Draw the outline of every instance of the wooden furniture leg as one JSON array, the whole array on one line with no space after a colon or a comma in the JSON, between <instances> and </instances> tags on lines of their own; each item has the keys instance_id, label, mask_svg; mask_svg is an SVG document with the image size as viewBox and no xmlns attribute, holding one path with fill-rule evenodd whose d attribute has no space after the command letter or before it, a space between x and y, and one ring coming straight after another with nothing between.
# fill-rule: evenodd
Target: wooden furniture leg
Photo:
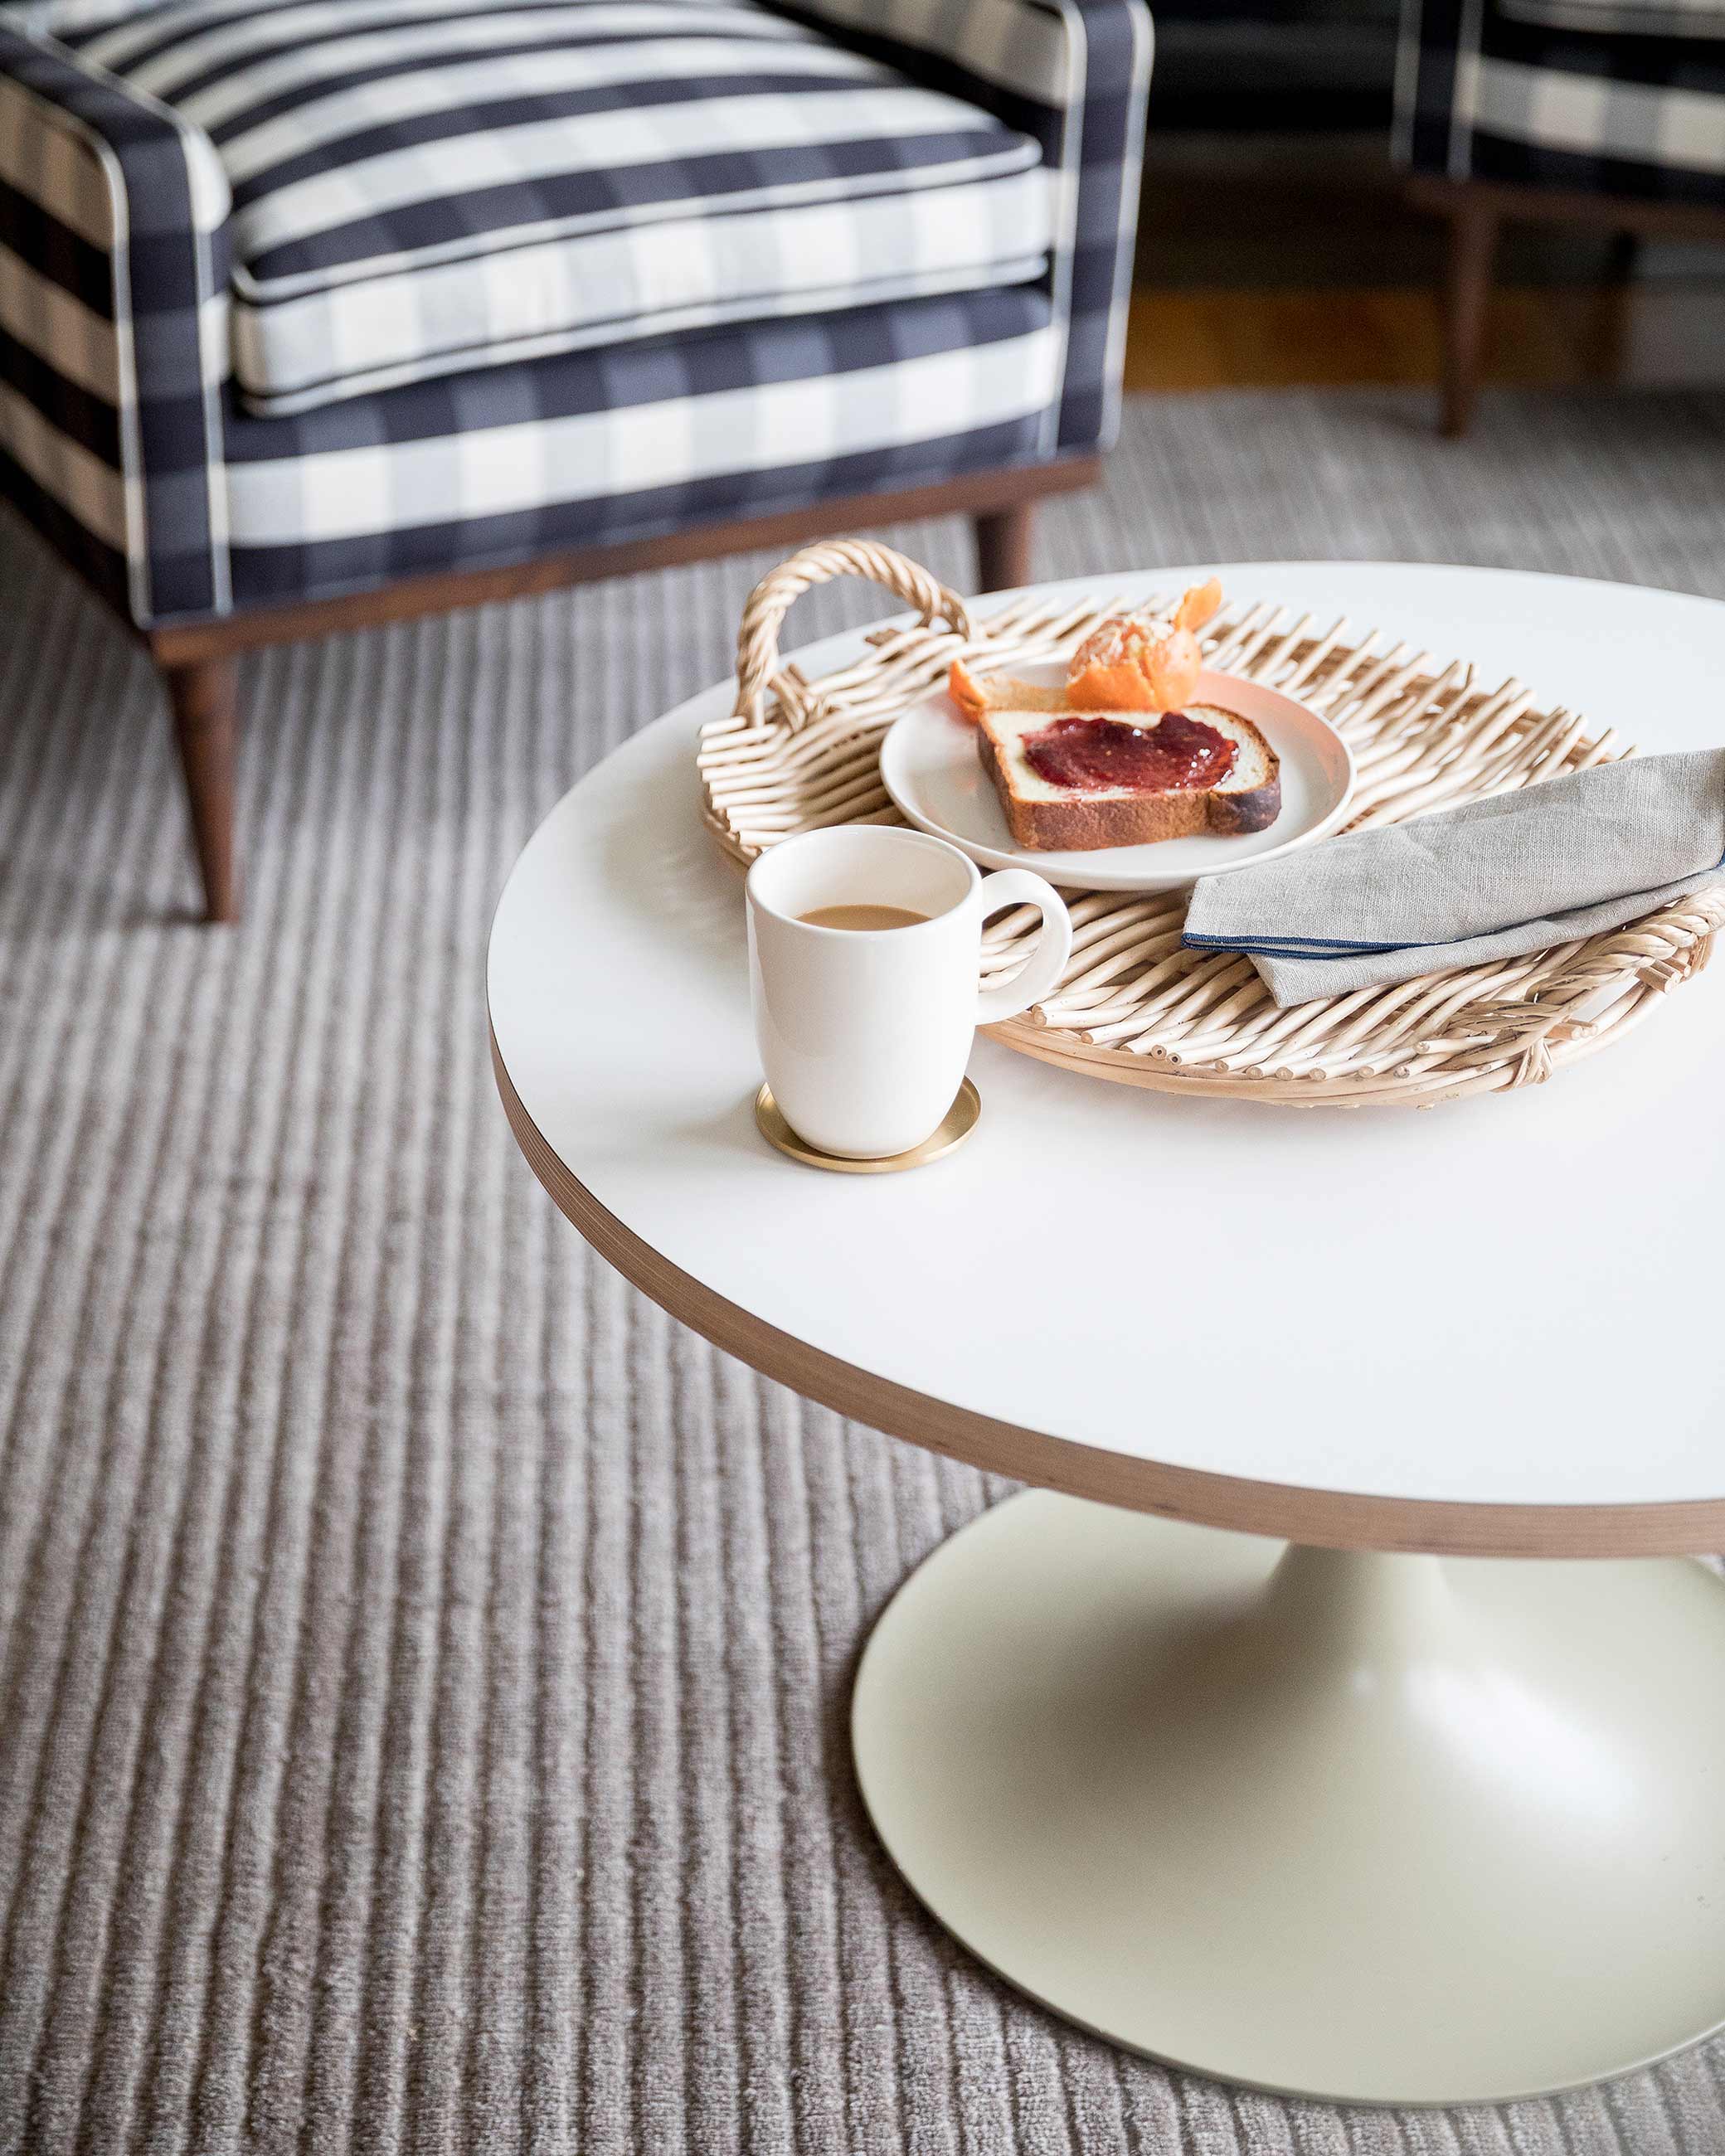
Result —
<instances>
[{"instance_id":1,"label":"wooden furniture leg","mask_svg":"<svg viewBox=\"0 0 1725 2156\"><path fill-rule=\"evenodd\" d=\"M752 549L791 546L854 529L938 515L973 516L984 588L1028 583L1032 506L1037 496L1093 485L1100 478L1100 459L1093 456L1070 458L1039 466L977 473L892 493L854 496L718 526L691 526L649 539L583 549L480 569L436 572L338 596L239 611L212 619L177 622L148 631L145 640L164 680L174 720L210 921L222 923L239 917L232 835L236 711L234 658L237 652L562 589L572 584L711 559Z\"/></svg>"},{"instance_id":2,"label":"wooden furniture leg","mask_svg":"<svg viewBox=\"0 0 1725 2156\"><path fill-rule=\"evenodd\" d=\"M1445 313L1442 432L1447 438L1459 438L1466 432L1473 416L1482 366L1488 305L1499 223L1496 209L1466 194L1452 209Z\"/></svg>"},{"instance_id":3,"label":"wooden furniture leg","mask_svg":"<svg viewBox=\"0 0 1725 2156\"><path fill-rule=\"evenodd\" d=\"M212 923L234 922L239 913L233 846L234 752L237 727L237 667L233 659L209 659L163 667L162 671L172 712L206 901L206 918Z\"/></svg>"},{"instance_id":4,"label":"wooden furniture leg","mask_svg":"<svg viewBox=\"0 0 1725 2156\"><path fill-rule=\"evenodd\" d=\"M974 522L979 590L985 592L1024 586L1032 581L1031 557L1034 506L1026 501L1004 510L977 515Z\"/></svg>"},{"instance_id":5,"label":"wooden furniture leg","mask_svg":"<svg viewBox=\"0 0 1725 2156\"><path fill-rule=\"evenodd\" d=\"M1586 355L1590 376L1606 383L1621 382L1626 371L1631 348L1637 275L1643 244L1640 234L1631 230L1620 230L1611 234L1605 273L1590 325L1591 335Z\"/></svg>"}]
</instances>

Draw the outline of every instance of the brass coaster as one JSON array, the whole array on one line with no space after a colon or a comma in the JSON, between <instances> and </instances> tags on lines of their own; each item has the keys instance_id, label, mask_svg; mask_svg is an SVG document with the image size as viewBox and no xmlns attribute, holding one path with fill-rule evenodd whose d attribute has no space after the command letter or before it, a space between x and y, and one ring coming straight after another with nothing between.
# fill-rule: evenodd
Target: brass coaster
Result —
<instances>
[{"instance_id":1,"label":"brass coaster","mask_svg":"<svg viewBox=\"0 0 1725 2156\"><path fill-rule=\"evenodd\" d=\"M754 1100L755 1116L759 1130L773 1146L794 1160L809 1166L844 1173L871 1173L896 1172L922 1166L956 1149L973 1130L980 1116L980 1098L973 1084L967 1076L946 1116L932 1134L917 1147L895 1156L869 1158L845 1158L815 1148L800 1137L786 1121L768 1086L763 1082Z\"/></svg>"}]
</instances>

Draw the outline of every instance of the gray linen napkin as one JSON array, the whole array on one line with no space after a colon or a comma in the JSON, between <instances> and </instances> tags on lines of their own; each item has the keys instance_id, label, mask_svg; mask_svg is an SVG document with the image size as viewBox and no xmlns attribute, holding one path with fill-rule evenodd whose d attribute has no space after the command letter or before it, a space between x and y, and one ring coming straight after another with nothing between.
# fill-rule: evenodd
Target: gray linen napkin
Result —
<instances>
[{"instance_id":1,"label":"gray linen napkin","mask_svg":"<svg viewBox=\"0 0 1725 2156\"><path fill-rule=\"evenodd\" d=\"M1622 925L1713 880L1725 865L1725 749L1622 760L1477 803L1333 839L1196 884L1184 930L1188 946L1249 953L1278 1006L1535 951Z\"/></svg>"}]
</instances>

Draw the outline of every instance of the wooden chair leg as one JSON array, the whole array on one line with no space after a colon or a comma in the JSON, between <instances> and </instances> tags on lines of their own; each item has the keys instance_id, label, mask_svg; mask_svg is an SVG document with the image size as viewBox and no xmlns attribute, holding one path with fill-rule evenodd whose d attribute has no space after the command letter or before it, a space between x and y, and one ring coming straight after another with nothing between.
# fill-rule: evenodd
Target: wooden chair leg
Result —
<instances>
[{"instance_id":1,"label":"wooden chair leg","mask_svg":"<svg viewBox=\"0 0 1725 2156\"><path fill-rule=\"evenodd\" d=\"M1023 586L1032 581L1031 555L1034 506L1026 501L1002 511L978 515L974 521L979 591L987 592Z\"/></svg>"},{"instance_id":2,"label":"wooden chair leg","mask_svg":"<svg viewBox=\"0 0 1725 2156\"><path fill-rule=\"evenodd\" d=\"M233 660L213 660L162 668L189 808L193 835L203 879L208 920L213 923L234 922L239 915L233 842L235 742L237 731L237 669Z\"/></svg>"},{"instance_id":3,"label":"wooden chair leg","mask_svg":"<svg viewBox=\"0 0 1725 2156\"><path fill-rule=\"evenodd\" d=\"M1466 433L1473 416L1482 369L1488 307L1499 223L1497 211L1465 198L1451 216L1445 316L1442 433L1456 439Z\"/></svg>"},{"instance_id":4,"label":"wooden chair leg","mask_svg":"<svg viewBox=\"0 0 1725 2156\"><path fill-rule=\"evenodd\" d=\"M1604 279L1599 289L1589 326L1585 355L1589 377L1605 382L1619 382L1625 377L1631 353L1638 275L1642 250L1642 235L1633 231L1619 231L1611 235Z\"/></svg>"}]
</instances>

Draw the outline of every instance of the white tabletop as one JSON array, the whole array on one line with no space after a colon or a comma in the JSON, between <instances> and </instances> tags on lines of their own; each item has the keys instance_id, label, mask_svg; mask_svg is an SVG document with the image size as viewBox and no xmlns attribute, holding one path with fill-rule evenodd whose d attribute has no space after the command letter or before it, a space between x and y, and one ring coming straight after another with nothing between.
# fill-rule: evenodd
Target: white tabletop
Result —
<instances>
[{"instance_id":1,"label":"white tabletop","mask_svg":"<svg viewBox=\"0 0 1725 2156\"><path fill-rule=\"evenodd\" d=\"M490 952L490 1014L501 1063L532 1124L586 1194L701 1299L654 1290L710 1332L715 1306L894 1389L875 1419L1033 1478L1271 1531L1302 1532L1276 1492L1343 1493L1390 1502L1384 1537L1430 1548L1560 1548L1521 1527L1459 1532L1445 1507L1532 1507L1580 1527L1574 1548L1698 1548L1717 1534L1725 1481L1719 1303L1725 992L1707 977L1620 1042L1539 1086L1435 1109L1326 1111L1174 1097L1081 1077L979 1040L970 1067L985 1105L978 1132L946 1161L910 1174L843 1178L802 1168L767 1149L751 1119L759 1070L751 1033L740 874L701 826L692 754L696 726L728 706L728 685L694 700L635 737L567 795L526 849L499 905ZM1158 588L1216 572L1232 599L1275 598L1393 631L1582 711L1650 751L1725 740L1725 606L1700 598L1557 578L1445 567L1297 563L1158 568ZM1717 1517L1587 1540L1587 1508L1707 1506ZM968 1416L1019 1435L1010 1458L953 1437ZM1258 1509L1207 1502L1205 1476L1267 1488ZM801 654L809 672L829 670L861 646L844 636ZM1088 577L1070 589L1136 589L1151 577ZM1081 1459L1111 1465L1101 1481L1070 1470Z\"/></svg>"}]
</instances>

